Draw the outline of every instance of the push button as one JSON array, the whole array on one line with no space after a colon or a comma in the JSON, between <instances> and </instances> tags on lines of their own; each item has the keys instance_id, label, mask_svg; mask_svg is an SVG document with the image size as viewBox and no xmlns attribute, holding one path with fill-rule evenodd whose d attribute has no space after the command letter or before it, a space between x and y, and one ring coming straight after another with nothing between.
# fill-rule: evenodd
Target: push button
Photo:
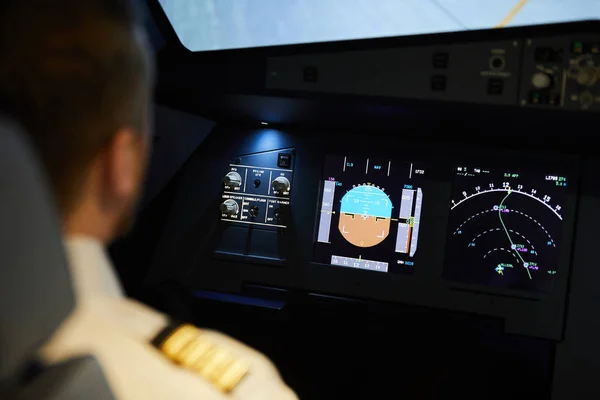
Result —
<instances>
[{"instance_id":1,"label":"push button","mask_svg":"<svg viewBox=\"0 0 600 400\"><path fill-rule=\"evenodd\" d=\"M446 76L440 75L436 75L432 77L431 82L431 89L434 91L444 91L446 88L447 83L447 79Z\"/></svg>"},{"instance_id":2,"label":"push button","mask_svg":"<svg viewBox=\"0 0 600 400\"><path fill-rule=\"evenodd\" d=\"M544 63L554 63L562 61L562 53L561 55L562 50L558 50L548 47L539 47L535 49L534 56L535 62Z\"/></svg>"},{"instance_id":3,"label":"push button","mask_svg":"<svg viewBox=\"0 0 600 400\"><path fill-rule=\"evenodd\" d=\"M317 82L318 78L318 69L315 67L304 67L303 72L303 78L304 82L314 83Z\"/></svg>"},{"instance_id":4,"label":"push button","mask_svg":"<svg viewBox=\"0 0 600 400\"><path fill-rule=\"evenodd\" d=\"M277 166L280 168L289 169L291 166L291 154L287 153L279 153L278 156Z\"/></svg>"},{"instance_id":5,"label":"push button","mask_svg":"<svg viewBox=\"0 0 600 400\"><path fill-rule=\"evenodd\" d=\"M503 91L503 80L498 78L490 78L488 82L488 93L494 95L501 95Z\"/></svg>"},{"instance_id":6,"label":"push button","mask_svg":"<svg viewBox=\"0 0 600 400\"><path fill-rule=\"evenodd\" d=\"M447 53L434 53L432 63L434 68L437 69L446 69L448 68L449 60L449 54Z\"/></svg>"}]
</instances>

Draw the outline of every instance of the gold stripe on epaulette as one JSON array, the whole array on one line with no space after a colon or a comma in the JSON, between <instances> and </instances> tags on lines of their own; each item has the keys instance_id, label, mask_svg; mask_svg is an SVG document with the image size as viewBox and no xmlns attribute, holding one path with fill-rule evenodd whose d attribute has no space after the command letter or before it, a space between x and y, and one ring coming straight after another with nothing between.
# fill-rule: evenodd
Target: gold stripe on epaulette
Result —
<instances>
[{"instance_id":1,"label":"gold stripe on epaulette","mask_svg":"<svg viewBox=\"0 0 600 400\"><path fill-rule=\"evenodd\" d=\"M172 360L182 366L195 372L212 383L224 392L229 392L234 389L250 369L247 364L234 356L225 348L210 341L201 330L191 325L182 325L173 331L159 347L162 352Z\"/></svg>"}]
</instances>

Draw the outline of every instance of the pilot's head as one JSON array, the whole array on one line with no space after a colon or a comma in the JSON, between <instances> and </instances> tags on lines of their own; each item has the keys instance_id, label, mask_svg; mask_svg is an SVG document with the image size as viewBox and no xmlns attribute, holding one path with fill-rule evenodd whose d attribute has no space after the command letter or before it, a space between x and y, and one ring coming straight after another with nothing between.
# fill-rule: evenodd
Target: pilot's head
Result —
<instances>
[{"instance_id":1,"label":"pilot's head","mask_svg":"<svg viewBox=\"0 0 600 400\"><path fill-rule=\"evenodd\" d=\"M137 201L146 165L150 139L150 104L153 69L140 18L130 0L11 0L0 12L0 99L2 107L22 124L30 134L49 175L67 235L87 235L108 242L128 227Z\"/></svg>"}]
</instances>

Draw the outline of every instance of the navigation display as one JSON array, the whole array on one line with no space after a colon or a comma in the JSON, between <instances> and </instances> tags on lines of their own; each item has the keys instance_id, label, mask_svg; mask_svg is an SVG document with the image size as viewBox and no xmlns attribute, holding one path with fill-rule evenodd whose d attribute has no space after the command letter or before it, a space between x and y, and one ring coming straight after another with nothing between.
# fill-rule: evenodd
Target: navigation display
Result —
<instances>
[{"instance_id":1,"label":"navigation display","mask_svg":"<svg viewBox=\"0 0 600 400\"><path fill-rule=\"evenodd\" d=\"M321 193L314 257L314 262L373 271L411 274L415 265L415 260L418 253L418 245L422 206L425 195L420 185L424 178L426 171L424 166L413 162L404 162L381 158L357 157L349 155L327 155L325 162Z\"/></svg>"},{"instance_id":2,"label":"navigation display","mask_svg":"<svg viewBox=\"0 0 600 400\"><path fill-rule=\"evenodd\" d=\"M471 284L479 284L509 289L552 292L556 275L565 272L559 270L558 264L563 218L562 212L570 183L567 176L505 169L490 169L468 166L456 167L450 210L444 278Z\"/></svg>"}]
</instances>

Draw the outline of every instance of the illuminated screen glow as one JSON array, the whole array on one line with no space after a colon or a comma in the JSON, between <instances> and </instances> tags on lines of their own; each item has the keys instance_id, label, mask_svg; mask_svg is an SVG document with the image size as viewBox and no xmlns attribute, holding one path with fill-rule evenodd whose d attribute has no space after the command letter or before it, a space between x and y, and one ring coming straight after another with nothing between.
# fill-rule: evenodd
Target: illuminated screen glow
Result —
<instances>
[{"instance_id":1,"label":"illuminated screen glow","mask_svg":"<svg viewBox=\"0 0 600 400\"><path fill-rule=\"evenodd\" d=\"M362 0L159 0L183 45L193 51L204 51L332 41L420 34L573 21L600 18L600 2L588 0Z\"/></svg>"}]
</instances>

